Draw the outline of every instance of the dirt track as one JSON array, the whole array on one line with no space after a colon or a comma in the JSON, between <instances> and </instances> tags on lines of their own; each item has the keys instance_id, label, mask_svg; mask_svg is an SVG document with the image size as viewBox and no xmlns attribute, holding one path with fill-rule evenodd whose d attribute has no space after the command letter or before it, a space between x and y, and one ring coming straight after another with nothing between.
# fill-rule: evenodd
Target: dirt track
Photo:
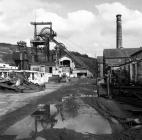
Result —
<instances>
[{"instance_id":1,"label":"dirt track","mask_svg":"<svg viewBox=\"0 0 142 140\"><path fill-rule=\"evenodd\" d=\"M32 100L29 100L30 102L24 106L15 110L2 117L1 116L0 125L0 133L4 132L7 128L15 123L20 120L31 114L36 108L37 104L46 103L55 103L61 101L62 97L68 95L72 94L77 95L86 94L88 95L97 94L93 91L96 89L94 80L81 79L81 80L73 82L58 88L52 92L37 97ZM126 139L130 140L135 136L134 140L139 137L141 136L139 135L141 130L136 131L130 130L126 130L128 131L122 131L120 135L120 133L114 133L114 135L89 135L85 135L83 136L79 134L81 138L81 140L97 139L100 140L107 139L112 140L110 139L116 140L114 139L118 140L122 138L122 137L126 137ZM102 116L106 113L108 115L108 119L110 117L109 114L118 116L122 118L123 118L127 117L125 116L126 114L120 111L121 112L117 112L116 108L114 103L113 106L109 100L109 104L108 101L104 99L101 99L99 102L101 103L101 107L104 108L105 112L101 112L103 113ZM94 99L97 100L94 97L93 101L91 98L86 99L88 100L84 100L86 104L88 104L93 107L96 107L96 101L94 101ZM61 129L59 135L63 133L67 136L65 133L71 133L67 130ZM114 122L114 127L112 127L115 131L115 124ZM73 131L74 135L78 135L74 132ZM132 135L132 136L129 134L130 132ZM50 136L52 137L53 136L54 138L54 135ZM55 86L54 89L57 87L54 85ZM91 99L92 101L88 101ZM138 133L138 135L136 134L134 133ZM135 140L139 140L141 139L137 139ZM57 131L59 130L54 130Z\"/></svg>"},{"instance_id":2,"label":"dirt track","mask_svg":"<svg viewBox=\"0 0 142 140\"><path fill-rule=\"evenodd\" d=\"M5 93L7 94L1 93L0 94L0 104L1 102L0 111L1 109L0 116L0 134L11 125L18 121L22 119L26 116L30 114L36 109L36 105L40 103L44 103L46 99L48 101L49 98L52 103L52 100L57 99L58 101L58 96L54 98L50 95L51 93L55 94L56 90L60 90L58 89L65 87L63 86L67 86L67 84L50 84L46 86L49 88L44 91L39 92L35 93L27 93L11 94ZM6 105L1 105L4 104Z\"/></svg>"},{"instance_id":3,"label":"dirt track","mask_svg":"<svg viewBox=\"0 0 142 140\"><path fill-rule=\"evenodd\" d=\"M1 116L0 121L0 135L3 132L10 126L16 122L22 119L28 115L29 115L35 110L37 105L39 104L46 103L55 103L61 101L62 97L71 94L75 94L84 93L88 94L93 92L94 90L94 85L92 84L90 85L91 81L92 83L93 81L88 80L88 85L86 79L82 80L72 82L65 84L60 85L52 84L52 87L49 83L49 86L48 91L47 91L44 93L43 94L34 96L34 95L30 93L28 96L27 92L25 97L23 94L15 95L18 96L26 102L27 103L22 105L24 106L20 106L18 105L22 102L19 101L19 103L15 105L16 107L14 110L13 107L9 106L9 112L5 115ZM24 96L25 98L21 97ZM14 99L13 102L14 104ZM13 96L15 96L14 94ZM87 86L84 86L85 85Z\"/></svg>"}]
</instances>

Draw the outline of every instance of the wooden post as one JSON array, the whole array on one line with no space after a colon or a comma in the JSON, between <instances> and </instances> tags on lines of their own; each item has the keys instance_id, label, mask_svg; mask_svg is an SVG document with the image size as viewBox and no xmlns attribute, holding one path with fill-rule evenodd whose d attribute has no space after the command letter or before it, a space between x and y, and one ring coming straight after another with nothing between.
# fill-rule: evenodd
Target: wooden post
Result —
<instances>
[{"instance_id":1,"label":"wooden post","mask_svg":"<svg viewBox=\"0 0 142 140\"><path fill-rule=\"evenodd\" d=\"M97 91L98 98L100 95L100 91L99 90L100 86L98 82L98 76L96 79Z\"/></svg>"},{"instance_id":2,"label":"wooden post","mask_svg":"<svg viewBox=\"0 0 142 140\"><path fill-rule=\"evenodd\" d=\"M45 50L45 61L46 59L49 63L50 59L50 47L49 40L50 42L49 38L46 39Z\"/></svg>"},{"instance_id":3,"label":"wooden post","mask_svg":"<svg viewBox=\"0 0 142 140\"><path fill-rule=\"evenodd\" d=\"M109 99L110 97L110 71L109 69L107 76L107 92Z\"/></svg>"}]
</instances>

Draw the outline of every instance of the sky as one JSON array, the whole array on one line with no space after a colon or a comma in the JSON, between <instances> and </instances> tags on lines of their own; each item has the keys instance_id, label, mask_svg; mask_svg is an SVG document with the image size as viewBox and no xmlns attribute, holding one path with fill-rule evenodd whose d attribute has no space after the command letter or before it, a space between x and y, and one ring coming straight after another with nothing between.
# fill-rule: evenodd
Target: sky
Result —
<instances>
[{"instance_id":1,"label":"sky","mask_svg":"<svg viewBox=\"0 0 142 140\"><path fill-rule=\"evenodd\" d=\"M122 18L123 48L136 48L142 46L142 42L141 38L142 34L142 0L80 0L0 0L0 42L10 43L15 44L21 40L26 41L28 46L30 46L30 41L33 37L33 28L30 22L33 21L44 21L46 22L51 21L53 25L53 29L57 34L56 40L65 44L67 49L73 51L77 51L84 54L87 54L92 57L95 57L103 54L103 49L116 48L116 14L122 14ZM51 48L54 47L55 44L51 44ZM39 32L41 28L38 28L38 32Z\"/></svg>"}]
</instances>

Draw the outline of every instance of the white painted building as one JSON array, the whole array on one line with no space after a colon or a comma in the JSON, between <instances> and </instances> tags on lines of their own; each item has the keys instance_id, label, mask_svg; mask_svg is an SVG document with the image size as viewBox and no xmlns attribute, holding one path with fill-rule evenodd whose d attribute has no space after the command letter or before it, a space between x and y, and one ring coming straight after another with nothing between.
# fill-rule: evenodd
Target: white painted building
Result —
<instances>
[{"instance_id":1,"label":"white painted building","mask_svg":"<svg viewBox=\"0 0 142 140\"><path fill-rule=\"evenodd\" d=\"M59 71L61 74L61 75L65 74L70 77L82 77L80 76L88 77L92 77L93 76L91 72L89 72L89 70L82 68L76 68L75 63L72 59L67 56L64 56L60 58L59 61Z\"/></svg>"},{"instance_id":2,"label":"white painted building","mask_svg":"<svg viewBox=\"0 0 142 140\"><path fill-rule=\"evenodd\" d=\"M34 71L36 71L45 73L49 73L51 75L59 75L61 78L64 74L65 75L69 77L82 77L80 76L88 77L92 77L92 73L90 72L86 69L80 68L76 68L75 63L71 58L65 55L66 56L61 57L58 62L58 64L56 67L54 62L54 64L52 63L53 64L43 65L31 65L31 69L29 70Z\"/></svg>"},{"instance_id":3,"label":"white painted building","mask_svg":"<svg viewBox=\"0 0 142 140\"><path fill-rule=\"evenodd\" d=\"M72 60L72 59L66 56L64 56L60 58L59 61L59 67L70 67L72 71L73 70L75 69L75 64Z\"/></svg>"},{"instance_id":4,"label":"white painted building","mask_svg":"<svg viewBox=\"0 0 142 140\"><path fill-rule=\"evenodd\" d=\"M55 69L55 65L48 65L50 66L46 65L31 65L31 66L30 70L35 71L43 72L50 73L54 73Z\"/></svg>"},{"instance_id":5,"label":"white painted building","mask_svg":"<svg viewBox=\"0 0 142 140\"><path fill-rule=\"evenodd\" d=\"M73 73L72 72L75 68L75 64L72 60L72 59L66 56L64 56L60 58L59 61L59 66L58 67L60 76L65 75L69 77L71 77L69 76Z\"/></svg>"},{"instance_id":6,"label":"white painted building","mask_svg":"<svg viewBox=\"0 0 142 140\"><path fill-rule=\"evenodd\" d=\"M17 70L18 68L19 67L8 65L10 64L4 63L0 63L0 69L3 70L1 69L13 70Z\"/></svg>"}]
</instances>

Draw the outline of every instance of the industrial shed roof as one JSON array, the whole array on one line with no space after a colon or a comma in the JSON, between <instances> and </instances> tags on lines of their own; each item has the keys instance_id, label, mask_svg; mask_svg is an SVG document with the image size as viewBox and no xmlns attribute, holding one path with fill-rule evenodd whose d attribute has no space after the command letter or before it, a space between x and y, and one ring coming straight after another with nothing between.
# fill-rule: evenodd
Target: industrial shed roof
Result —
<instances>
[{"instance_id":1,"label":"industrial shed roof","mask_svg":"<svg viewBox=\"0 0 142 140\"><path fill-rule=\"evenodd\" d=\"M124 58L128 58L129 57L134 53L140 49L141 48L121 48L117 49L104 49L103 54L104 58L107 59L111 59Z\"/></svg>"},{"instance_id":2,"label":"industrial shed roof","mask_svg":"<svg viewBox=\"0 0 142 140\"><path fill-rule=\"evenodd\" d=\"M137 51L131 54L131 56L134 56L142 52L142 47L140 47Z\"/></svg>"}]
</instances>

